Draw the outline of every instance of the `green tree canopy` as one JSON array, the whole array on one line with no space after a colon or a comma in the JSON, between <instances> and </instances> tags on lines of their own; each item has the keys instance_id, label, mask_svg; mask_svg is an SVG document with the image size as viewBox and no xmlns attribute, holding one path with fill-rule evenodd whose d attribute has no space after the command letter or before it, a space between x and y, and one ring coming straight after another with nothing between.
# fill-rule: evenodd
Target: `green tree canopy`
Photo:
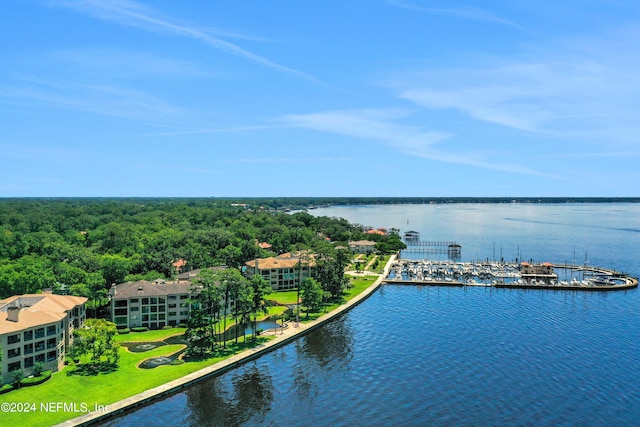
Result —
<instances>
[{"instance_id":1,"label":"green tree canopy","mask_svg":"<svg viewBox=\"0 0 640 427\"><path fill-rule=\"evenodd\" d=\"M74 330L74 341L70 352L73 358L80 358L85 355L89 356L91 364L95 366L105 363L113 367L117 366L119 359L119 344L113 340L117 332L115 323L110 322L103 319L87 319L83 327Z\"/></svg>"}]
</instances>

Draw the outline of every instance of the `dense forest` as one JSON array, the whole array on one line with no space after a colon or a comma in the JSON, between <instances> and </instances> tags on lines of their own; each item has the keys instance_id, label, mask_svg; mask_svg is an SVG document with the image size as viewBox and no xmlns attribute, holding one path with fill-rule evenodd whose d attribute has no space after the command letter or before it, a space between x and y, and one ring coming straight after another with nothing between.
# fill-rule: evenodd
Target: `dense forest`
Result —
<instances>
[{"instance_id":1,"label":"dense forest","mask_svg":"<svg viewBox=\"0 0 640 427\"><path fill-rule=\"evenodd\" d=\"M111 284L143 279L174 278L178 272L174 264L178 259L187 261L182 271L222 265L237 269L253 259L306 248L332 256L338 246L345 246L347 241L365 239L363 230L343 219L313 216L304 211L285 213L278 204L268 199L174 199L152 198L110 199L37 199L0 199L0 298L52 288L55 292L66 293L94 298L104 295ZM366 236L377 241L381 249L393 251L400 242L397 236ZM267 242L273 247L269 250L259 247L257 242Z\"/></svg>"},{"instance_id":2,"label":"dense forest","mask_svg":"<svg viewBox=\"0 0 640 427\"><path fill-rule=\"evenodd\" d=\"M277 209L304 209L323 206L338 205L405 204L439 204L462 203L542 203L549 204L572 203L640 203L640 198L636 197L281 197L277 198L247 198L233 199L235 203L245 203L252 206L257 205Z\"/></svg>"}]
</instances>

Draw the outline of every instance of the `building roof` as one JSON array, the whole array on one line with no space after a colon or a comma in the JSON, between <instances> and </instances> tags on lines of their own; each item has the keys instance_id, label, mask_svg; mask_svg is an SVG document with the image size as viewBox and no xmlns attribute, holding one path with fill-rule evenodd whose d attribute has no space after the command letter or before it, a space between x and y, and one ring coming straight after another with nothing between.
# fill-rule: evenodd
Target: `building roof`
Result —
<instances>
[{"instance_id":1,"label":"building roof","mask_svg":"<svg viewBox=\"0 0 640 427\"><path fill-rule=\"evenodd\" d=\"M245 263L249 267L254 267L258 266L258 269L263 270L270 269L289 268L293 268L297 266L299 262L299 258L284 258L270 257L249 261Z\"/></svg>"},{"instance_id":2,"label":"building roof","mask_svg":"<svg viewBox=\"0 0 640 427\"><path fill-rule=\"evenodd\" d=\"M349 246L373 246L377 243L373 241L363 240L359 240L361 241L351 241L349 242Z\"/></svg>"},{"instance_id":3,"label":"building roof","mask_svg":"<svg viewBox=\"0 0 640 427\"><path fill-rule=\"evenodd\" d=\"M172 264L175 268L179 270L187 264L187 261L183 259L177 259L179 260L175 260Z\"/></svg>"},{"instance_id":4,"label":"building roof","mask_svg":"<svg viewBox=\"0 0 640 427\"><path fill-rule=\"evenodd\" d=\"M379 229L371 229L366 231L366 234L371 234L384 235L387 233Z\"/></svg>"},{"instance_id":5,"label":"building roof","mask_svg":"<svg viewBox=\"0 0 640 427\"><path fill-rule=\"evenodd\" d=\"M8 298L0 301L0 334L18 331L55 322L64 319L67 315L68 311L86 302L87 298L75 296L70 296L44 293L42 294L29 294L14 296ZM7 311L11 307L20 307L17 323L7 319L8 315Z\"/></svg>"},{"instance_id":6,"label":"building roof","mask_svg":"<svg viewBox=\"0 0 640 427\"><path fill-rule=\"evenodd\" d=\"M188 293L192 282L186 281L168 282L160 281L160 280L152 282L143 280L133 282L127 282L113 286L111 291L112 299L128 299L134 297L165 296L172 294L184 294Z\"/></svg>"},{"instance_id":7,"label":"building roof","mask_svg":"<svg viewBox=\"0 0 640 427\"><path fill-rule=\"evenodd\" d=\"M302 256L302 264L306 267L311 266L315 266L315 261L316 255L310 251L306 250L301 251L284 253L277 256L252 260L245 263L247 267L255 268L257 263L259 269L261 270L285 268L294 268L299 266L300 260Z\"/></svg>"},{"instance_id":8,"label":"building roof","mask_svg":"<svg viewBox=\"0 0 640 427\"><path fill-rule=\"evenodd\" d=\"M187 280L191 280L198 277L203 269L197 269L182 273L178 275L178 281ZM212 267L208 267L207 269L214 271L218 271L227 269L227 267L225 266L216 266Z\"/></svg>"}]
</instances>

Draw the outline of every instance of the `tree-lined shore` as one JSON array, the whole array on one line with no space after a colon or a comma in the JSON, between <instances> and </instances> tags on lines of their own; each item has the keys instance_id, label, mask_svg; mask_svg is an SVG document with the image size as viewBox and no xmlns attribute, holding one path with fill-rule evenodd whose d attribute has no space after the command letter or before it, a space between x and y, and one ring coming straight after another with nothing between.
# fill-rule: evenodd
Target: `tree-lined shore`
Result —
<instances>
[{"instance_id":1,"label":"tree-lined shore","mask_svg":"<svg viewBox=\"0 0 640 427\"><path fill-rule=\"evenodd\" d=\"M302 211L290 214L278 209L266 199L250 199L110 198L52 199L37 198L33 199L0 199L0 299L19 294L35 293L48 288L55 292L89 297L91 306L104 300L111 285L128 281L175 278L179 271L175 262L182 260L181 272L216 266L239 269L249 260L299 250L309 250L320 255L320 259L335 260L340 249L344 249L350 240L368 239L377 240L382 247L392 250L398 246L397 236L366 236L362 227L350 224L344 219L314 216ZM261 241L271 245L266 249L260 246Z\"/></svg>"}]
</instances>

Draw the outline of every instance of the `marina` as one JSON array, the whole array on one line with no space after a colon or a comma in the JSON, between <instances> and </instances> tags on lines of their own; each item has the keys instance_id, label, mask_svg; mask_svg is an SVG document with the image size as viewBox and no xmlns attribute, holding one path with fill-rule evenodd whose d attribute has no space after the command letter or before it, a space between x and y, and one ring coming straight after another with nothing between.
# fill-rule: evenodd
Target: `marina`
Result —
<instances>
[{"instance_id":1,"label":"marina","mask_svg":"<svg viewBox=\"0 0 640 427\"><path fill-rule=\"evenodd\" d=\"M463 278L444 283L461 282L454 286L438 286L407 280L408 286L390 280L394 273L384 275L388 282L355 308L294 341L219 375L215 375L104 423L110 427L141 425L153 418L155 424L193 426L232 423L236 425L271 426L284 422L311 425L455 425L459 426L498 425L574 425L598 427L604 425L638 425L640 409L637 332L640 322L637 312L640 296L636 289L618 292L500 290L493 285L488 287L465 285ZM552 261L558 282L584 279L599 275L584 270L585 264L601 266L636 277L640 275L640 246L635 244L640 228L640 204L616 205L524 205L520 204L444 205L414 205L319 208L309 212L322 216L341 216L352 222L384 225L401 229L410 218L411 227L430 240L463 244L460 261L486 265L488 270L503 257L513 265L513 273L520 272L521 260ZM437 255L401 251L406 255L396 268L429 258L435 267ZM518 281L517 277L504 277L504 281ZM587 263L579 255L589 252ZM487 277L483 282L501 279Z\"/></svg>"},{"instance_id":2,"label":"marina","mask_svg":"<svg viewBox=\"0 0 640 427\"><path fill-rule=\"evenodd\" d=\"M638 286L638 279L613 270L598 267L547 263L535 264L527 262L457 262L450 260L406 260L402 259L395 262L384 282L390 284L405 284L437 286L474 286L504 288L532 289L582 290L604 291L630 289Z\"/></svg>"}]
</instances>

